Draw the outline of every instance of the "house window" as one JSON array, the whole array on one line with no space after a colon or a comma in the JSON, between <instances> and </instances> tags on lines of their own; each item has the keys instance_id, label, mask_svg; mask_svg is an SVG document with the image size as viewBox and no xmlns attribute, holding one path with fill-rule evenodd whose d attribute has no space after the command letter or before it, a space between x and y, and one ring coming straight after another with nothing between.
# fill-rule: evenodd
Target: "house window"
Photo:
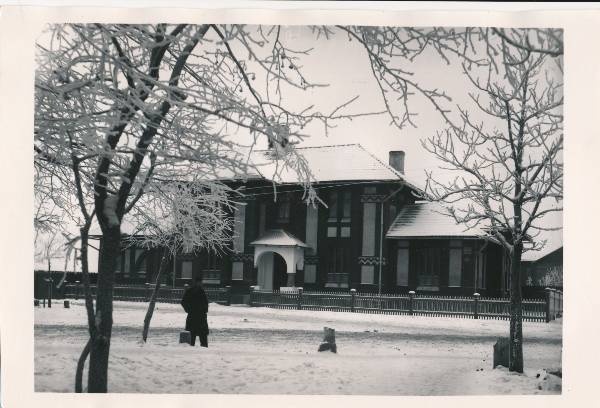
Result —
<instances>
[{"instance_id":1,"label":"house window","mask_svg":"<svg viewBox=\"0 0 600 408\"><path fill-rule=\"evenodd\" d=\"M119 254L116 259L116 262L115 273L118 274L123 272L122 265L123 259L122 254Z\"/></svg>"},{"instance_id":2,"label":"house window","mask_svg":"<svg viewBox=\"0 0 600 408\"><path fill-rule=\"evenodd\" d=\"M207 252L204 260L204 264L202 268L202 281L205 283L215 283L217 284L221 282L221 272L218 266L218 258L217 254L211 252Z\"/></svg>"},{"instance_id":3,"label":"house window","mask_svg":"<svg viewBox=\"0 0 600 408\"><path fill-rule=\"evenodd\" d=\"M417 271L418 285L418 289L423 290L439 290L440 278L442 270L442 261L444 249L443 247L424 247L416 248L415 253L415 267Z\"/></svg>"},{"instance_id":4,"label":"house window","mask_svg":"<svg viewBox=\"0 0 600 408\"><path fill-rule=\"evenodd\" d=\"M123 251L124 262L123 269L123 273L125 276L129 276L130 274L131 269L130 264L131 266L131 260L130 251L127 249Z\"/></svg>"},{"instance_id":5,"label":"house window","mask_svg":"<svg viewBox=\"0 0 600 408\"><path fill-rule=\"evenodd\" d=\"M351 191L345 191L341 192L337 191L329 193L329 199L328 203L329 207L329 214L327 222L327 237L332 238L338 237L341 238L349 238L351 235Z\"/></svg>"},{"instance_id":6,"label":"house window","mask_svg":"<svg viewBox=\"0 0 600 408\"><path fill-rule=\"evenodd\" d=\"M463 275L462 279L464 287L476 287L477 285L476 279L477 281L476 267L475 262L476 262L473 251L473 247L466 244L463 248L462 267Z\"/></svg>"},{"instance_id":7,"label":"house window","mask_svg":"<svg viewBox=\"0 0 600 408\"><path fill-rule=\"evenodd\" d=\"M398 244L396 276L396 282L397 286L408 286L409 274L409 245L408 241L400 241Z\"/></svg>"},{"instance_id":8,"label":"house window","mask_svg":"<svg viewBox=\"0 0 600 408\"><path fill-rule=\"evenodd\" d=\"M486 272L485 274L486 268L486 254L482 252L479 252L477 258L477 263L476 267L477 273L477 287L480 288L485 289L486 287Z\"/></svg>"},{"instance_id":9,"label":"house window","mask_svg":"<svg viewBox=\"0 0 600 408\"><path fill-rule=\"evenodd\" d=\"M335 247L330 250L328 261L328 265L327 282L326 286L331 287L348 287L348 274L346 269L345 260L346 250L342 247Z\"/></svg>"},{"instance_id":10,"label":"house window","mask_svg":"<svg viewBox=\"0 0 600 408\"><path fill-rule=\"evenodd\" d=\"M351 218L351 192L349 191L345 191L347 192L343 192L343 209L341 222L344 223L349 223Z\"/></svg>"},{"instance_id":11,"label":"house window","mask_svg":"<svg viewBox=\"0 0 600 408\"><path fill-rule=\"evenodd\" d=\"M183 260L181 263L181 279L187 279L191 280L193 277L193 262L190 260Z\"/></svg>"},{"instance_id":12,"label":"house window","mask_svg":"<svg viewBox=\"0 0 600 408\"><path fill-rule=\"evenodd\" d=\"M304 283L315 283L316 281L316 269L317 265L313 264L306 264L304 268Z\"/></svg>"},{"instance_id":13,"label":"house window","mask_svg":"<svg viewBox=\"0 0 600 408\"><path fill-rule=\"evenodd\" d=\"M329 209L329 217L328 222L337 222L337 218L338 218L337 214L338 210L337 211L338 192L331 192L329 195L329 199L328 203Z\"/></svg>"},{"instance_id":14,"label":"house window","mask_svg":"<svg viewBox=\"0 0 600 408\"><path fill-rule=\"evenodd\" d=\"M449 259L449 277L448 286L455 287L461 286L462 280L462 256L463 258L462 242L458 240L450 240Z\"/></svg>"},{"instance_id":15,"label":"house window","mask_svg":"<svg viewBox=\"0 0 600 408\"><path fill-rule=\"evenodd\" d=\"M146 273L146 251L143 249L135 249L131 251L134 253L134 270L135 274L140 275L145 275Z\"/></svg>"},{"instance_id":16,"label":"house window","mask_svg":"<svg viewBox=\"0 0 600 408\"><path fill-rule=\"evenodd\" d=\"M287 198L283 198L285 199L278 203L277 211L278 209L277 218L277 222L280 223L289 223L290 217L290 202Z\"/></svg>"},{"instance_id":17,"label":"house window","mask_svg":"<svg viewBox=\"0 0 600 408\"><path fill-rule=\"evenodd\" d=\"M237 262L237 261L232 263L232 275L231 279L234 280L243 280L244 278L244 263L242 262Z\"/></svg>"},{"instance_id":18,"label":"house window","mask_svg":"<svg viewBox=\"0 0 600 408\"><path fill-rule=\"evenodd\" d=\"M361 268L361 284L374 284L375 282L375 266L373 265L362 265Z\"/></svg>"}]
</instances>

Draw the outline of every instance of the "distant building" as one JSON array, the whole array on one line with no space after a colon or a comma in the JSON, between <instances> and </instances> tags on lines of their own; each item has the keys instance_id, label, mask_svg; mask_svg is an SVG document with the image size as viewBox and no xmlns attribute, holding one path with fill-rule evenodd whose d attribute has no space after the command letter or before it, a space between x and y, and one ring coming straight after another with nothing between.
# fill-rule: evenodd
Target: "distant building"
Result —
<instances>
[{"instance_id":1,"label":"distant building","mask_svg":"<svg viewBox=\"0 0 600 408\"><path fill-rule=\"evenodd\" d=\"M562 246L545 248L538 252L529 252L524 255L522 263L524 284L527 286L542 287L549 287L562 289L563 285L563 247Z\"/></svg>"},{"instance_id":2,"label":"distant building","mask_svg":"<svg viewBox=\"0 0 600 408\"><path fill-rule=\"evenodd\" d=\"M232 215L235 222L235 232L230 247L221 255L205 252L177 255L164 279L168 285L181 286L197 276L207 285L230 285L236 290L242 291L253 285L267 290L296 286L312 289L375 291L400 292L411 290L444 294L470 295L477 291L483 295L502 295L507 288L506 260L500 246L482 239L483 231L470 229L439 213L442 209L438 204L420 201L425 193L404 176L404 151L389 152L389 163L384 163L357 144L297 148L317 180L314 187L326 205L310 206L303 201L303 189L293 170L274 171L272 151L255 151L251 157L261 171L249 175L244 181L231 177L227 183L244 191L245 196ZM158 267L160 250L124 249L118 263L116 282L138 283L151 281ZM276 198L273 189L273 181L277 184Z\"/></svg>"}]
</instances>

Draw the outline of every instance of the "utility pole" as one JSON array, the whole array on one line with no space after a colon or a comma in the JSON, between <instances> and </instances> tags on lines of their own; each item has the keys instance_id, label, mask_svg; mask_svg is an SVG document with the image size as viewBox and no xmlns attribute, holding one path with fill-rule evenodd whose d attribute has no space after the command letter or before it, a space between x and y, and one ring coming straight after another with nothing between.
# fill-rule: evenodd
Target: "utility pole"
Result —
<instances>
[{"instance_id":1,"label":"utility pole","mask_svg":"<svg viewBox=\"0 0 600 408\"><path fill-rule=\"evenodd\" d=\"M380 214L380 224L379 255L379 259L378 266L379 264L378 273L378 295L381 296L382 290L382 284L383 250L384 228L384 204L398 193L404 188L404 183L399 188L394 191L387 196L381 201Z\"/></svg>"}]
</instances>

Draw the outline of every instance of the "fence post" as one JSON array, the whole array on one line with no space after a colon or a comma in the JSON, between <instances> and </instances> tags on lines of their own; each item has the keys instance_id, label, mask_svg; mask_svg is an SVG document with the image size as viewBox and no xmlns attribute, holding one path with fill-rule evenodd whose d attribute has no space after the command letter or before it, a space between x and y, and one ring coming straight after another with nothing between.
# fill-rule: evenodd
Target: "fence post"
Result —
<instances>
[{"instance_id":1,"label":"fence post","mask_svg":"<svg viewBox=\"0 0 600 408\"><path fill-rule=\"evenodd\" d=\"M559 304L558 309L559 313L558 316L561 317L563 316L563 292L564 291L560 290L556 293L558 293L558 298Z\"/></svg>"},{"instance_id":2,"label":"fence post","mask_svg":"<svg viewBox=\"0 0 600 408\"><path fill-rule=\"evenodd\" d=\"M479 313L478 307L480 295L479 293L475 293L473 294L474 306L474 319L478 319L478 311Z\"/></svg>"},{"instance_id":3,"label":"fence post","mask_svg":"<svg viewBox=\"0 0 600 408\"><path fill-rule=\"evenodd\" d=\"M47 285L47 290L48 304L48 308L51 308L52 306L52 291L53 281L52 277L46 279Z\"/></svg>"},{"instance_id":4,"label":"fence post","mask_svg":"<svg viewBox=\"0 0 600 408\"><path fill-rule=\"evenodd\" d=\"M298 288L297 306L297 310L302 310L303 289L302 287L301 287Z\"/></svg>"},{"instance_id":5,"label":"fence post","mask_svg":"<svg viewBox=\"0 0 600 408\"><path fill-rule=\"evenodd\" d=\"M558 290L557 290L553 288L552 289L554 300L552 303L553 308L552 306L553 313L552 311L552 320L556 320L556 316L558 315Z\"/></svg>"},{"instance_id":6,"label":"fence post","mask_svg":"<svg viewBox=\"0 0 600 408\"><path fill-rule=\"evenodd\" d=\"M545 288L545 305L546 319L546 323L550 322L550 316L551 312L550 309L550 305L551 289L549 288Z\"/></svg>"},{"instance_id":7,"label":"fence post","mask_svg":"<svg viewBox=\"0 0 600 408\"><path fill-rule=\"evenodd\" d=\"M226 306L230 306L231 304L231 287L232 286L228 285L224 288L226 289L225 294L226 298L225 300L225 304Z\"/></svg>"},{"instance_id":8,"label":"fence post","mask_svg":"<svg viewBox=\"0 0 600 408\"><path fill-rule=\"evenodd\" d=\"M75 299L78 300L79 298L79 287L80 281L76 280L78 281L75 281Z\"/></svg>"},{"instance_id":9,"label":"fence post","mask_svg":"<svg viewBox=\"0 0 600 408\"><path fill-rule=\"evenodd\" d=\"M145 293L145 300L146 302L150 301L151 293L150 288L150 283L146 282L145 284L146 288Z\"/></svg>"},{"instance_id":10,"label":"fence post","mask_svg":"<svg viewBox=\"0 0 600 408\"><path fill-rule=\"evenodd\" d=\"M356 289L352 288L351 290L350 288L351 300L351 312L355 312L356 293Z\"/></svg>"},{"instance_id":11,"label":"fence post","mask_svg":"<svg viewBox=\"0 0 600 408\"><path fill-rule=\"evenodd\" d=\"M254 286L250 286L249 289L249 306L252 307L253 305L253 297L255 289L255 287Z\"/></svg>"},{"instance_id":12,"label":"fence post","mask_svg":"<svg viewBox=\"0 0 600 408\"><path fill-rule=\"evenodd\" d=\"M410 290L412 291L409 291L409 315L413 315L414 312L413 299L414 301L415 291Z\"/></svg>"}]
</instances>

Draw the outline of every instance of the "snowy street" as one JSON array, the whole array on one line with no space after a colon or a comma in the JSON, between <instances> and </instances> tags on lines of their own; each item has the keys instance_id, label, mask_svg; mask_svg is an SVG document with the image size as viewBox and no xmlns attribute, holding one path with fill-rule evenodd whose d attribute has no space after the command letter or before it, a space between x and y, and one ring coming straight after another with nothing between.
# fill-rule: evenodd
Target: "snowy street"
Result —
<instances>
[{"instance_id":1,"label":"snowy street","mask_svg":"<svg viewBox=\"0 0 600 408\"><path fill-rule=\"evenodd\" d=\"M178 334L185 321L185 314L179 305L158 304L153 318L148 344L139 344L146 303L115 302L115 312L109 376L109 392L181 393L425 395L510 394L560 393L560 379L539 370L560 368L563 323L559 320L551 323L524 323L525 375L512 374L503 369L492 370L492 348L497 337L508 335L508 321L460 319L280 310L211 304L209 314L209 349L178 344ZM72 392L76 361L86 340L87 332L83 302L72 302L71 308L35 309L35 391ZM316 352L325 326L336 328L337 354Z\"/></svg>"}]
</instances>

